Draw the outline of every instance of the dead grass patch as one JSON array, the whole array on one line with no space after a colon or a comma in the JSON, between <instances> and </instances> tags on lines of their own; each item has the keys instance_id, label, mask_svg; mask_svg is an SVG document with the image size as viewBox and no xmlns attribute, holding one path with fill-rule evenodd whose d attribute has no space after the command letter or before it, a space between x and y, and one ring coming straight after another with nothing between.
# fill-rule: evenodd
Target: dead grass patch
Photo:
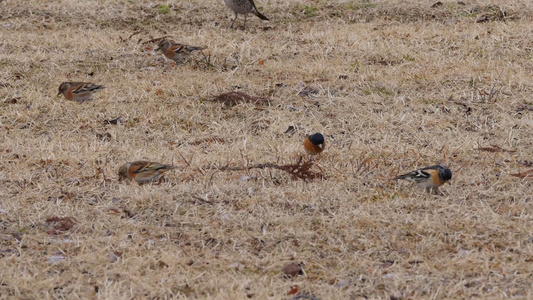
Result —
<instances>
[{"instance_id":1,"label":"dead grass patch","mask_svg":"<svg viewBox=\"0 0 533 300\"><path fill-rule=\"evenodd\" d=\"M271 22L249 17L245 31L228 29L233 13L220 1L185 0L175 4L144 1L4 1L0 2L0 191L0 299L26 298L141 299L195 298L200 299L340 299L363 298L413 299L426 298L531 298L533 210L531 171L533 157L531 95L533 91L532 3L525 0L496 3L486 0L470 2L438 1L254 1ZM180 166L157 186L118 183L117 169L123 162L138 160L156 161ZM437 163L446 164L454 172L451 182L442 187L442 195L430 195L409 183L388 180L401 173ZM185 64L175 65L154 49L160 37L170 37L177 42L209 47ZM79 104L56 96L59 84L66 80L95 82L107 86L89 102ZM305 135L316 132L325 134L327 147L320 157L309 161L302 146ZM300 266L301 270L283 270L288 264Z\"/></svg>"},{"instance_id":2,"label":"dead grass patch","mask_svg":"<svg viewBox=\"0 0 533 300\"><path fill-rule=\"evenodd\" d=\"M249 103L257 105L265 105L269 103L268 99L249 95L243 92L229 92L218 95L209 101L222 103L228 106L232 106L243 103Z\"/></svg>"}]
</instances>

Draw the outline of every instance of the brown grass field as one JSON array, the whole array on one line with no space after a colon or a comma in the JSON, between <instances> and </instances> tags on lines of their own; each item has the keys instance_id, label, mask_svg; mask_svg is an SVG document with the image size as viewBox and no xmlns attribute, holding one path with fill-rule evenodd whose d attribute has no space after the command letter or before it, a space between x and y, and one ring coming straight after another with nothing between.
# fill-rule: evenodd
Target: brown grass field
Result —
<instances>
[{"instance_id":1,"label":"brown grass field","mask_svg":"<svg viewBox=\"0 0 533 300\"><path fill-rule=\"evenodd\" d=\"M404 299L533 298L533 170L533 110L533 2L527 0L447 1L403 0L256 0L257 8L271 19L265 22L250 14L244 31L240 15L235 29L228 28L234 15L221 0L137 1L3 0L0 7L0 299ZM118 166L132 160L146 160L177 165L159 185L118 182ZM397 182L389 178L434 163L446 164L455 174L436 196L403 181ZM162 37L209 48L178 65L157 52L155 40ZM108 87L92 96L94 100L78 104L55 94L62 81L88 81ZM305 135L319 131L326 135L326 151L310 161L302 146ZM269 100L264 103L219 100L218 94L235 91ZM290 278L284 275L284 265L301 262L304 274ZM304 162L309 168L294 176L277 166L301 167ZM118 125L105 122L118 117ZM252 168L257 164L270 164L265 168Z\"/></svg>"}]
</instances>

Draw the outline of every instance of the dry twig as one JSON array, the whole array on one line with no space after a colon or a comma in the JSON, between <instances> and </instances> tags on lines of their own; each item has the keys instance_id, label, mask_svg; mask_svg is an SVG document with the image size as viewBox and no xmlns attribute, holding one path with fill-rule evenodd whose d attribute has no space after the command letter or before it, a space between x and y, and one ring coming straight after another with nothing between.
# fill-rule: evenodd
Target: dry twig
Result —
<instances>
[{"instance_id":1,"label":"dry twig","mask_svg":"<svg viewBox=\"0 0 533 300\"><path fill-rule=\"evenodd\" d=\"M230 92L224 93L219 95L209 101L216 102L220 102L230 106L236 105L242 103L250 103L258 105L264 105L269 102L267 98L252 96L242 92Z\"/></svg>"},{"instance_id":2,"label":"dry twig","mask_svg":"<svg viewBox=\"0 0 533 300\"><path fill-rule=\"evenodd\" d=\"M238 171L256 169L266 169L264 168L278 169L286 172L290 174L295 178L306 180L321 179L326 178L322 173L313 171L311 169L315 163L313 159L306 160L304 161L302 156L299 156L297 162L292 164L279 165L274 163L264 163L245 166L210 166L205 169L216 169L222 171Z\"/></svg>"}]
</instances>

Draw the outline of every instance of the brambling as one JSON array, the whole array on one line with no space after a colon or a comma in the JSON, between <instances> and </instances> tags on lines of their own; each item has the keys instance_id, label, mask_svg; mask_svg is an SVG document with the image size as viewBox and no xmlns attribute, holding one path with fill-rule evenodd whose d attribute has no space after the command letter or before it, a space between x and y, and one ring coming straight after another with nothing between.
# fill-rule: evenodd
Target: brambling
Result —
<instances>
[{"instance_id":1,"label":"brambling","mask_svg":"<svg viewBox=\"0 0 533 300\"><path fill-rule=\"evenodd\" d=\"M208 47L199 47L193 46L177 43L171 40L163 40L159 43L159 47L155 50L161 50L165 56L169 59L173 60L177 63L182 63L192 52L196 51L200 51L205 49Z\"/></svg>"},{"instance_id":2,"label":"brambling","mask_svg":"<svg viewBox=\"0 0 533 300\"><path fill-rule=\"evenodd\" d=\"M95 92L101 90L105 88L105 86L93 84L94 83L78 82L63 82L59 87L59 91L57 95L63 94L66 99L81 102L88 100L92 100L91 96Z\"/></svg>"},{"instance_id":3,"label":"brambling","mask_svg":"<svg viewBox=\"0 0 533 300\"><path fill-rule=\"evenodd\" d=\"M427 189L437 189L442 185L452 179L452 174L451 170L443 166L439 165L433 165L423 168L419 169L403 175L398 176L394 178L395 180L402 179L408 180L414 182L418 186Z\"/></svg>"},{"instance_id":4,"label":"brambling","mask_svg":"<svg viewBox=\"0 0 533 300\"><path fill-rule=\"evenodd\" d=\"M120 181L127 179L135 180L139 184L145 183L157 180L160 175L165 172L176 168L175 166L162 164L154 162L142 161L136 161L123 164L119 169L118 173Z\"/></svg>"},{"instance_id":5,"label":"brambling","mask_svg":"<svg viewBox=\"0 0 533 300\"><path fill-rule=\"evenodd\" d=\"M239 14L244 14L244 18L243 29L245 28L246 21L248 13L251 13L263 20L269 20L268 18L259 12L253 0L224 0L225 4L234 12L235 16L230 27L233 28L235 22Z\"/></svg>"},{"instance_id":6,"label":"brambling","mask_svg":"<svg viewBox=\"0 0 533 300\"><path fill-rule=\"evenodd\" d=\"M316 133L306 137L304 141L304 146L306 151L311 155L315 155L320 153L324 150L325 146L324 136L320 133Z\"/></svg>"}]
</instances>

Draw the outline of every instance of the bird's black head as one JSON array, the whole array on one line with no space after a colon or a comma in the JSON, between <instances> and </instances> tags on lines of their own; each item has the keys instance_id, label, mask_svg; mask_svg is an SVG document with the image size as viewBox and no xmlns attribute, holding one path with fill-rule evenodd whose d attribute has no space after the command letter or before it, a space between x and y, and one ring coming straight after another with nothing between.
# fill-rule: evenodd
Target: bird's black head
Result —
<instances>
[{"instance_id":1,"label":"bird's black head","mask_svg":"<svg viewBox=\"0 0 533 300\"><path fill-rule=\"evenodd\" d=\"M440 173L441 179L447 181L452 179L452 173L450 169L446 168L442 168L440 171Z\"/></svg>"},{"instance_id":2,"label":"bird's black head","mask_svg":"<svg viewBox=\"0 0 533 300\"><path fill-rule=\"evenodd\" d=\"M317 145L324 144L324 136L320 133L317 133L313 134L308 137L312 144Z\"/></svg>"}]
</instances>

